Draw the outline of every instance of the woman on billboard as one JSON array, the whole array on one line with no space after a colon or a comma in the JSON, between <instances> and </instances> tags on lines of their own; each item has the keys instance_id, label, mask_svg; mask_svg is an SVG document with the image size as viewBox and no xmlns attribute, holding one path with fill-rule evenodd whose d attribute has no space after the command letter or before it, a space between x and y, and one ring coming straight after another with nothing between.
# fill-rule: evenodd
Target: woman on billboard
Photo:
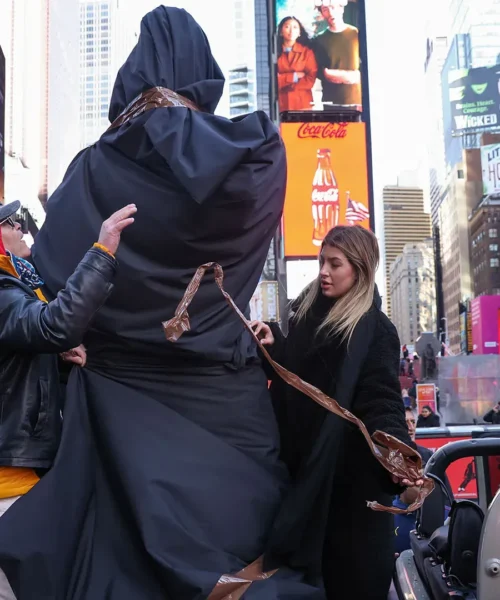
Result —
<instances>
[{"instance_id":1,"label":"woman on billboard","mask_svg":"<svg viewBox=\"0 0 500 600\"><path fill-rule=\"evenodd\" d=\"M271 552L286 556L291 564L299 565L311 576L322 573L328 600L387 600L393 567L393 548L394 522L392 514L371 511L365 500L376 498L381 504L390 504L409 482L392 479L373 458L361 434L344 421L308 400L302 393L287 385L269 370L273 402L281 433L281 452L292 476L294 495L289 496L275 522ZM408 431L398 375L400 344L396 329L381 310L381 300L375 285L375 275L379 258L379 249L375 234L359 226L336 226L325 236L319 256L320 273L292 305L288 336L284 337L277 323L253 322L254 329L278 363L330 396L364 422L370 434L380 430L415 448Z\"/></svg>"},{"instance_id":2,"label":"woman on billboard","mask_svg":"<svg viewBox=\"0 0 500 600\"><path fill-rule=\"evenodd\" d=\"M317 65L315 57L310 45L309 37L300 21L292 16L284 18L278 26L278 50L279 54L277 63L278 81L278 99L280 112L292 110L312 110L313 100L312 89L316 81Z\"/></svg>"}]
</instances>

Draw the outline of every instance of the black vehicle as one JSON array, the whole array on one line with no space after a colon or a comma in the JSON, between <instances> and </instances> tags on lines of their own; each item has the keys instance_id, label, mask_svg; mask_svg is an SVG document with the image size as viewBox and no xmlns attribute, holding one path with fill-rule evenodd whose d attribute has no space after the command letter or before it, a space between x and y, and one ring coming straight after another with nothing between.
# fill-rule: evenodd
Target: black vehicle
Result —
<instances>
[{"instance_id":1,"label":"black vehicle","mask_svg":"<svg viewBox=\"0 0 500 600\"><path fill-rule=\"evenodd\" d=\"M399 600L499 600L500 593L500 490L493 499L484 485L479 485L479 503L468 500L456 501L449 497L449 492L443 483L445 472L448 466L455 461L467 457L474 457L481 462L481 457L500 456L500 432L488 432L475 439L453 442L439 449L426 465L426 474L435 480L436 488L425 501L417 516L416 529L410 533L411 549L402 553L396 561L394 582ZM449 517L444 523L445 504L452 502L452 507Z\"/></svg>"}]
</instances>

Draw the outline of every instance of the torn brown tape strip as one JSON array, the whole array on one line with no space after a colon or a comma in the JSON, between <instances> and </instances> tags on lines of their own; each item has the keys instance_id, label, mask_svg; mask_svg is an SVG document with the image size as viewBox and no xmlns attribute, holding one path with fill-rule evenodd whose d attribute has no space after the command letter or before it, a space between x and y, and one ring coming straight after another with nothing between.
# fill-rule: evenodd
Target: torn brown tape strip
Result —
<instances>
[{"instance_id":1,"label":"torn brown tape strip","mask_svg":"<svg viewBox=\"0 0 500 600\"><path fill-rule=\"evenodd\" d=\"M382 505L377 502L367 501L368 506L373 510L398 514L407 514L420 508L424 500L434 490L434 481L422 476L422 459L417 452L399 440L388 434L377 430L371 437L364 423L319 389L304 381L274 361L255 334L246 318L223 287L223 269L218 263L208 263L199 267L187 288L173 318L163 324L166 337L171 342L177 341L190 327L188 308L199 288L201 281L208 270L213 269L215 273L215 280L222 294L231 307L238 315L259 346L263 354L276 372L285 382L306 395L329 411L350 422L357 426L363 435L373 455L391 475L395 476L400 480L406 479L413 482L423 478L424 483L421 487L416 501L406 510Z\"/></svg>"},{"instance_id":2,"label":"torn brown tape strip","mask_svg":"<svg viewBox=\"0 0 500 600\"><path fill-rule=\"evenodd\" d=\"M206 600L240 600L253 582L265 580L269 578L277 572L277 570L266 572L263 571L263 557L261 557L249 565L235 575L223 575L219 580L215 587Z\"/></svg>"},{"instance_id":3,"label":"torn brown tape strip","mask_svg":"<svg viewBox=\"0 0 500 600\"><path fill-rule=\"evenodd\" d=\"M183 107L200 112L200 110L192 101L164 87L154 87L144 92L135 98L114 121L109 127L108 131L119 127L134 118L148 111L156 108Z\"/></svg>"}]
</instances>

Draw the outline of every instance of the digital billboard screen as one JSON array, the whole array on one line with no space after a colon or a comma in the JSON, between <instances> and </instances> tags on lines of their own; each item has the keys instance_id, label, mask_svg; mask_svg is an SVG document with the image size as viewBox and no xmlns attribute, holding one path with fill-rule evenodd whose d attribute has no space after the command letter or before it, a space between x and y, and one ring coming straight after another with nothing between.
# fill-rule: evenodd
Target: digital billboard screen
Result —
<instances>
[{"instance_id":1,"label":"digital billboard screen","mask_svg":"<svg viewBox=\"0 0 500 600\"><path fill-rule=\"evenodd\" d=\"M360 40L364 31L360 8L361 0L277 0L275 5L278 94L279 112L313 110L322 110L334 106L350 106L362 111L362 67L360 56Z\"/></svg>"},{"instance_id":2,"label":"digital billboard screen","mask_svg":"<svg viewBox=\"0 0 500 600\"><path fill-rule=\"evenodd\" d=\"M496 194L500 192L500 144L493 144L481 147L481 161L482 169L483 195Z\"/></svg>"},{"instance_id":3,"label":"digital billboard screen","mask_svg":"<svg viewBox=\"0 0 500 600\"><path fill-rule=\"evenodd\" d=\"M454 134L466 133L472 131L480 131L500 127L500 65L469 69L458 69L449 72L448 81L448 94L451 107L452 125L452 130Z\"/></svg>"},{"instance_id":4,"label":"digital billboard screen","mask_svg":"<svg viewBox=\"0 0 500 600\"><path fill-rule=\"evenodd\" d=\"M283 220L284 253L287 258L304 258L317 256L323 239L331 228L339 224L370 226L370 221L366 151L366 125L360 122L352 123L281 123L281 132L287 153L288 178Z\"/></svg>"}]
</instances>

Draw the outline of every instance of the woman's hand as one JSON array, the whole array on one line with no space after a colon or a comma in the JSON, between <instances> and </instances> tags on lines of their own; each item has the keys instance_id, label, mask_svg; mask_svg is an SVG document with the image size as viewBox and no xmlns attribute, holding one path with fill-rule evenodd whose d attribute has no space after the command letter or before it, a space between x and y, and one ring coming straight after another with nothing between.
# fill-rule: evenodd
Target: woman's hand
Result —
<instances>
[{"instance_id":1,"label":"woman's hand","mask_svg":"<svg viewBox=\"0 0 500 600\"><path fill-rule=\"evenodd\" d=\"M103 222L100 233L98 243L106 248L110 253L114 255L118 248L122 231L134 222L134 218L132 216L137 212L137 208L135 204L131 204L114 213L114 214L105 221Z\"/></svg>"},{"instance_id":2,"label":"woman's hand","mask_svg":"<svg viewBox=\"0 0 500 600\"><path fill-rule=\"evenodd\" d=\"M424 480L419 478L415 481L411 481L407 479L397 477L397 476L392 475L392 478L393 482L407 488L420 487L424 484Z\"/></svg>"},{"instance_id":3,"label":"woman's hand","mask_svg":"<svg viewBox=\"0 0 500 600\"><path fill-rule=\"evenodd\" d=\"M275 340L271 330L269 326L265 323L260 321L253 321L249 324L254 331L258 338L264 346L272 346Z\"/></svg>"},{"instance_id":4,"label":"woman's hand","mask_svg":"<svg viewBox=\"0 0 500 600\"><path fill-rule=\"evenodd\" d=\"M84 367L86 363L87 356L85 347L82 345L66 352L60 354L61 358L66 362L73 363L79 366Z\"/></svg>"},{"instance_id":5,"label":"woman's hand","mask_svg":"<svg viewBox=\"0 0 500 600\"><path fill-rule=\"evenodd\" d=\"M400 500L406 504L409 505L413 504L416 501L418 497L419 492L419 488L415 487L408 487L400 496Z\"/></svg>"}]
</instances>

